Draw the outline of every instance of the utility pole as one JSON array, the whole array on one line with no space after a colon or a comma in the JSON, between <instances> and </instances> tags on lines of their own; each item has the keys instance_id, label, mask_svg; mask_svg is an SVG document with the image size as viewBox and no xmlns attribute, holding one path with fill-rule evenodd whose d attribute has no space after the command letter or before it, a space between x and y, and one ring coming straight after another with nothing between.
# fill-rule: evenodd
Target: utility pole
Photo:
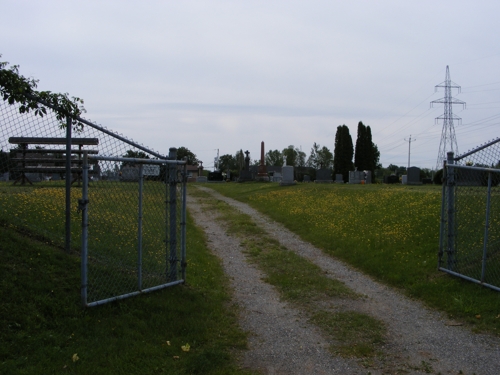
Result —
<instances>
[{"instance_id":1,"label":"utility pole","mask_svg":"<svg viewBox=\"0 0 500 375\"><path fill-rule=\"evenodd\" d=\"M405 137L405 141L409 142L408 160L408 170L410 167L410 157L411 143L412 141L416 141L416 140L414 137L412 140L411 135L410 135L409 139L406 139Z\"/></svg>"},{"instance_id":2,"label":"utility pole","mask_svg":"<svg viewBox=\"0 0 500 375\"><path fill-rule=\"evenodd\" d=\"M447 65L446 70L446 76L445 81L440 84L435 86L435 92L440 87L444 87L445 91L445 97L431 102L431 106L435 103L444 103L444 114L436 118L436 124L441 118L443 121L443 126L441 140L439 148L436 169L437 170L442 169L443 161L447 159L447 151L455 152L453 153L458 156L458 147L454 128L453 119L461 121L461 118L453 115L452 108L453 104L461 104L465 108L466 103L460 100L453 98L451 94L451 89L456 88L459 94L461 87L450 80L449 68Z\"/></svg>"},{"instance_id":3,"label":"utility pole","mask_svg":"<svg viewBox=\"0 0 500 375\"><path fill-rule=\"evenodd\" d=\"M217 169L218 171L219 163L219 149L215 149L217 150L217 155L214 159L214 173Z\"/></svg>"}]
</instances>

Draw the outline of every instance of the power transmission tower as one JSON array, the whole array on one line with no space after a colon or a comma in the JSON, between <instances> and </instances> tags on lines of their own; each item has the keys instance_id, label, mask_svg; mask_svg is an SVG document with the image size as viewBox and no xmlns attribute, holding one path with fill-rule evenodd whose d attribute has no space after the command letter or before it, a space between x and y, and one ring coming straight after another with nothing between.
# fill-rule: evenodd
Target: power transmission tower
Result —
<instances>
[{"instance_id":1,"label":"power transmission tower","mask_svg":"<svg viewBox=\"0 0 500 375\"><path fill-rule=\"evenodd\" d=\"M410 157L411 143L412 141L416 141L416 140L414 137L412 140L411 134L409 138L410 139L406 139L405 137L405 141L409 142L408 160L408 170L410 167Z\"/></svg>"},{"instance_id":2,"label":"power transmission tower","mask_svg":"<svg viewBox=\"0 0 500 375\"><path fill-rule=\"evenodd\" d=\"M446 76L445 81L440 84L435 86L435 91L437 91L439 87L444 87L445 91L445 97L431 102L431 106L435 103L444 103L444 114L436 118L436 123L442 119L443 123L442 134L438 154L436 168L437 170L442 168L443 162L446 158L446 152L451 151L458 155L458 146L455 134L453 120L457 120L460 124L461 118L453 115L453 111L452 108L453 104L461 104L465 108L465 102L452 97L451 90L456 87L459 94L461 87L450 80L449 68L447 65L446 70Z\"/></svg>"}]
</instances>

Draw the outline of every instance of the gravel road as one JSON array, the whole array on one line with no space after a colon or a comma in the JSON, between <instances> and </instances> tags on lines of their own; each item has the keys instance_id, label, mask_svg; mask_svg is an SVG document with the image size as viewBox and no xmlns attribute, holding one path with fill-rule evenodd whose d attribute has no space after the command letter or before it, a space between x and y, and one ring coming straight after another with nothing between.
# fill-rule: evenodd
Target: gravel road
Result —
<instances>
[{"instance_id":1,"label":"gravel road","mask_svg":"<svg viewBox=\"0 0 500 375\"><path fill-rule=\"evenodd\" d=\"M203 198L188 196L188 209L195 219L195 223L205 231L210 249L221 259L225 271L231 279L234 300L241 308L240 324L244 330L250 332L249 349L243 354L242 367L254 369L266 374L425 374L500 375L500 339L487 335L471 333L467 328L448 320L443 314L430 310L417 301L412 300L392 289L379 283L322 252L282 226L245 204L223 196L206 187L198 187L214 197L227 203L253 219L255 223L284 246L319 266L328 276L339 280L356 292L367 297L351 301L349 308L372 316L386 324L387 332L382 350L383 355L368 364L361 359L347 359L335 356L328 350L330 344L316 327L309 323L306 316L299 310L280 300L278 293L273 287L262 280L265 275L246 260L239 238L227 234L222 222L214 220L214 213L203 210Z\"/></svg>"}]
</instances>

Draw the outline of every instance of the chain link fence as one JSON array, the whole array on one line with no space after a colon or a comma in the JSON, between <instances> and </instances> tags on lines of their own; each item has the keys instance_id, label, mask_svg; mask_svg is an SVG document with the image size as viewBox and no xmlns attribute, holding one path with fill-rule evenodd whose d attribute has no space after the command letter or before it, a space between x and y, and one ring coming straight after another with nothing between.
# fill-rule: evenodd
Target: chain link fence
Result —
<instances>
[{"instance_id":1,"label":"chain link fence","mask_svg":"<svg viewBox=\"0 0 500 375\"><path fill-rule=\"evenodd\" d=\"M86 307L179 283L185 278L185 161L176 161L175 149L165 156L112 131L84 119L78 119L86 125L81 129L63 126L50 110L42 117L29 113L19 113L19 107L0 100L0 223L65 249L68 253L82 255L82 302Z\"/></svg>"},{"instance_id":2,"label":"chain link fence","mask_svg":"<svg viewBox=\"0 0 500 375\"><path fill-rule=\"evenodd\" d=\"M500 156L500 139L497 139L455 158L453 153L449 153L443 169L443 186L441 218L439 261L439 269L446 272L500 291Z\"/></svg>"}]
</instances>

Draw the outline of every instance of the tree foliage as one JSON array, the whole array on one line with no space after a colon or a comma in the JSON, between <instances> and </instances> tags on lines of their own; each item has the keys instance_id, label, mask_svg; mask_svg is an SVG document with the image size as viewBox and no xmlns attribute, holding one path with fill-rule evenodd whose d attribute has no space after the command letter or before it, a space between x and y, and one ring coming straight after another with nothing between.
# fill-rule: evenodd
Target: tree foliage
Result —
<instances>
[{"instance_id":1,"label":"tree foliage","mask_svg":"<svg viewBox=\"0 0 500 375\"><path fill-rule=\"evenodd\" d=\"M146 152L141 151L127 150L125 154L122 156L125 158L146 159L150 159L150 156L145 153ZM128 166L132 167L136 165L136 163L127 161L122 163L122 167L124 167Z\"/></svg>"},{"instance_id":2,"label":"tree foliage","mask_svg":"<svg viewBox=\"0 0 500 375\"><path fill-rule=\"evenodd\" d=\"M235 156L228 154L226 154L219 157L219 169L221 172L225 172L228 170L233 171L238 169L236 160Z\"/></svg>"},{"instance_id":3,"label":"tree foliage","mask_svg":"<svg viewBox=\"0 0 500 375\"><path fill-rule=\"evenodd\" d=\"M325 168L331 168L333 163L333 155L329 149L326 146L320 147L320 145L315 142L312 147L310 155L307 161L307 166L312 167L316 169Z\"/></svg>"},{"instance_id":4,"label":"tree foliage","mask_svg":"<svg viewBox=\"0 0 500 375\"><path fill-rule=\"evenodd\" d=\"M289 166L300 167L304 167L306 164L306 154L298 148L297 148L292 145L290 145L282 151L282 155L286 160L286 165Z\"/></svg>"},{"instance_id":5,"label":"tree foliage","mask_svg":"<svg viewBox=\"0 0 500 375\"><path fill-rule=\"evenodd\" d=\"M141 151L127 150L127 151L123 156L123 157L128 158L137 158L150 159L150 156L145 153L146 152Z\"/></svg>"},{"instance_id":6,"label":"tree foliage","mask_svg":"<svg viewBox=\"0 0 500 375\"><path fill-rule=\"evenodd\" d=\"M355 147L354 166L359 170L363 170L372 171L372 178L374 178L374 172L379 166L380 153L377 146L373 143L372 138L371 130L370 126L366 126L360 121L358 124L356 145Z\"/></svg>"},{"instance_id":7,"label":"tree foliage","mask_svg":"<svg viewBox=\"0 0 500 375\"><path fill-rule=\"evenodd\" d=\"M8 102L11 105L15 103L19 104L19 113L27 113L31 111L37 116L43 116L47 114L47 107L53 111L62 128L67 126L66 117L69 116L75 130L82 130L83 124L79 119L82 113L86 112L83 106L83 100L77 97L69 97L68 93L61 94L48 91L37 91L36 89L39 81L32 78L26 78L19 73L19 65L14 65L9 67L9 62L0 62L0 94L3 100Z\"/></svg>"},{"instance_id":8,"label":"tree foliage","mask_svg":"<svg viewBox=\"0 0 500 375\"><path fill-rule=\"evenodd\" d=\"M334 159L333 163L334 165L334 174L342 174L344 181L348 181L349 175L349 171L353 170L354 166L352 161L353 157L353 144L349 129L346 125L337 126L337 130L335 138Z\"/></svg>"},{"instance_id":9,"label":"tree foliage","mask_svg":"<svg viewBox=\"0 0 500 375\"><path fill-rule=\"evenodd\" d=\"M278 150L270 150L266 153L265 158L265 164L268 166L283 166L283 153Z\"/></svg>"},{"instance_id":10,"label":"tree foliage","mask_svg":"<svg viewBox=\"0 0 500 375\"><path fill-rule=\"evenodd\" d=\"M197 166L199 162L196 155L187 148L182 146L177 149L177 160L183 160L186 156L187 160L187 164Z\"/></svg>"},{"instance_id":11,"label":"tree foliage","mask_svg":"<svg viewBox=\"0 0 500 375\"><path fill-rule=\"evenodd\" d=\"M242 149L238 150L240 151L237 151L235 156L237 168L240 171L244 169L245 165L245 155Z\"/></svg>"}]
</instances>

